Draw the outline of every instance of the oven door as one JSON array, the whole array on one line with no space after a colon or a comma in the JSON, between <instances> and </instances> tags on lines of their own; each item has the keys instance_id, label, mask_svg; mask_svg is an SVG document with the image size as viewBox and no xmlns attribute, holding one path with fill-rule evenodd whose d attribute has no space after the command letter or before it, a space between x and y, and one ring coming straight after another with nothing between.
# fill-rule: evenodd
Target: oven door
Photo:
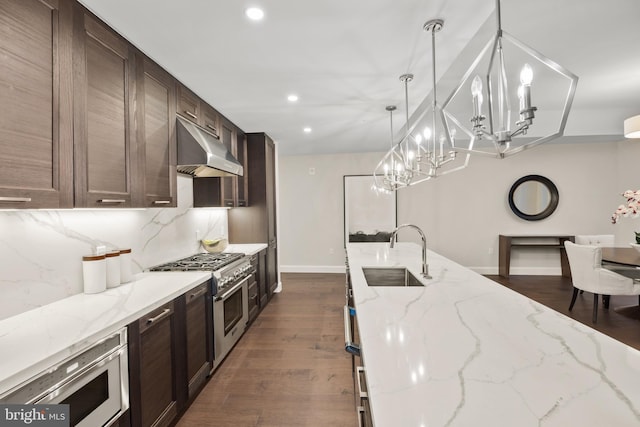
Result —
<instances>
[{"instance_id":1,"label":"oven door","mask_svg":"<svg viewBox=\"0 0 640 427\"><path fill-rule=\"evenodd\" d=\"M56 403L61 404L70 404L70 426L87 427L108 426L115 422L128 408L128 377L127 347L126 345L109 355L84 372L46 396L33 403L38 404Z\"/></svg>"},{"instance_id":2,"label":"oven door","mask_svg":"<svg viewBox=\"0 0 640 427\"><path fill-rule=\"evenodd\" d=\"M214 297L213 309L214 323L215 366L219 364L243 333L248 319L248 282L250 277L245 277L221 295Z\"/></svg>"}]
</instances>

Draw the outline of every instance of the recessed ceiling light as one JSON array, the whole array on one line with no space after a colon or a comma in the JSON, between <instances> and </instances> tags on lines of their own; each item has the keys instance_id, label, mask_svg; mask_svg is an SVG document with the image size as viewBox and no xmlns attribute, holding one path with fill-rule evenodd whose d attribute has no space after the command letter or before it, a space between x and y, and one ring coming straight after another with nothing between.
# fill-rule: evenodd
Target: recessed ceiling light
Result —
<instances>
[{"instance_id":1,"label":"recessed ceiling light","mask_svg":"<svg viewBox=\"0 0 640 427\"><path fill-rule=\"evenodd\" d=\"M310 127L306 127L302 130L306 133L311 133L312 129Z\"/></svg>"},{"instance_id":2,"label":"recessed ceiling light","mask_svg":"<svg viewBox=\"0 0 640 427\"><path fill-rule=\"evenodd\" d=\"M256 21L262 20L264 17L264 12L262 9L255 7L250 7L252 8L247 8L245 11L245 15L250 19Z\"/></svg>"},{"instance_id":3,"label":"recessed ceiling light","mask_svg":"<svg viewBox=\"0 0 640 427\"><path fill-rule=\"evenodd\" d=\"M294 94L289 94L287 98L289 102L297 102L299 98L298 96Z\"/></svg>"}]
</instances>

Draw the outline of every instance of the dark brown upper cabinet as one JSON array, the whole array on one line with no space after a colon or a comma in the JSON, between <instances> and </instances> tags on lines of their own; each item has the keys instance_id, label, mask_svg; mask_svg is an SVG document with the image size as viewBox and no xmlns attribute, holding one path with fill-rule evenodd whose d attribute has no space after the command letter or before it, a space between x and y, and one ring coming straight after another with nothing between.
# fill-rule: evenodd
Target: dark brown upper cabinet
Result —
<instances>
[{"instance_id":1,"label":"dark brown upper cabinet","mask_svg":"<svg viewBox=\"0 0 640 427\"><path fill-rule=\"evenodd\" d=\"M236 159L243 165L244 175L236 177L235 195L234 199L236 207L244 207L248 206L248 176L250 172L248 167L247 148L247 141L245 133L240 130L241 129L236 128Z\"/></svg>"},{"instance_id":2,"label":"dark brown upper cabinet","mask_svg":"<svg viewBox=\"0 0 640 427\"><path fill-rule=\"evenodd\" d=\"M134 157L137 150L134 128L135 82L135 58L133 48L122 38L79 6L75 8L74 21L73 59L74 95L75 207L132 207L132 166L137 164Z\"/></svg>"},{"instance_id":3,"label":"dark brown upper cabinet","mask_svg":"<svg viewBox=\"0 0 640 427\"><path fill-rule=\"evenodd\" d=\"M196 124L201 124L202 120L200 112L200 98L192 92L182 84L177 84L177 92L178 96L177 103L177 113Z\"/></svg>"},{"instance_id":4,"label":"dark brown upper cabinet","mask_svg":"<svg viewBox=\"0 0 640 427\"><path fill-rule=\"evenodd\" d=\"M220 139L220 117L218 112L212 107L203 101L194 93L178 82L177 87L177 113L186 119L198 125L216 137Z\"/></svg>"},{"instance_id":5,"label":"dark brown upper cabinet","mask_svg":"<svg viewBox=\"0 0 640 427\"><path fill-rule=\"evenodd\" d=\"M72 35L72 2L65 0L2 0L0 4L0 166L0 209L13 208L69 208L73 206L73 155L71 45Z\"/></svg>"},{"instance_id":6,"label":"dark brown upper cabinet","mask_svg":"<svg viewBox=\"0 0 640 427\"><path fill-rule=\"evenodd\" d=\"M236 155L237 139L237 134L235 126L229 121L223 118L221 125L221 141L235 158ZM222 187L221 191L222 195L222 206L227 207L236 207L235 195L237 180L235 177L222 177L221 180Z\"/></svg>"},{"instance_id":7,"label":"dark brown upper cabinet","mask_svg":"<svg viewBox=\"0 0 640 427\"><path fill-rule=\"evenodd\" d=\"M177 153L175 126L176 122L176 85L173 77L152 61L142 55L138 55L136 84L137 96L136 110L137 120L138 164L137 172L134 176L134 206L147 207L177 207L176 187L177 183L176 161Z\"/></svg>"},{"instance_id":8,"label":"dark brown upper cabinet","mask_svg":"<svg viewBox=\"0 0 640 427\"><path fill-rule=\"evenodd\" d=\"M200 104L201 110L200 108L202 119L201 124L205 129L219 138L219 120L220 122L219 114L209 105L203 102Z\"/></svg>"},{"instance_id":9,"label":"dark brown upper cabinet","mask_svg":"<svg viewBox=\"0 0 640 427\"><path fill-rule=\"evenodd\" d=\"M263 133L247 133L247 168L251 172L247 177L248 181L250 202L248 208L240 210L231 209L228 214L228 220L229 242L234 243L267 243L265 265L265 278L267 282L266 289L270 298L278 284L278 276L276 214L276 203L275 194L276 190L275 169L275 144L269 136Z\"/></svg>"}]
</instances>

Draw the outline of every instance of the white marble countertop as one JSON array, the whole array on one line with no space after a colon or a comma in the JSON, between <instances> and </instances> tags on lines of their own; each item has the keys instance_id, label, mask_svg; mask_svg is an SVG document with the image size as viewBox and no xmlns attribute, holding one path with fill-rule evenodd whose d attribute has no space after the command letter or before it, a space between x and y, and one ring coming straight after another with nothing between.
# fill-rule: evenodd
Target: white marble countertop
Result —
<instances>
[{"instance_id":1,"label":"white marble countertop","mask_svg":"<svg viewBox=\"0 0 640 427\"><path fill-rule=\"evenodd\" d=\"M348 244L347 249L366 377L373 419L376 426L519 426L640 426L640 352L488 279L433 252L427 253L432 280L424 280L426 287L367 287L361 266L406 266L418 277L420 272L420 247L410 243L400 243L392 250L384 243Z\"/></svg>"},{"instance_id":2,"label":"white marble countertop","mask_svg":"<svg viewBox=\"0 0 640 427\"><path fill-rule=\"evenodd\" d=\"M256 254L262 250L267 248L268 245L264 243L256 243L252 244L230 244L225 248L224 252L234 252L243 253L248 256Z\"/></svg>"},{"instance_id":3,"label":"white marble countertop","mask_svg":"<svg viewBox=\"0 0 640 427\"><path fill-rule=\"evenodd\" d=\"M78 294L0 321L0 395L46 369L83 350L102 338L116 331L145 314L211 278L211 272L148 272L136 275L135 281L97 294Z\"/></svg>"}]
</instances>

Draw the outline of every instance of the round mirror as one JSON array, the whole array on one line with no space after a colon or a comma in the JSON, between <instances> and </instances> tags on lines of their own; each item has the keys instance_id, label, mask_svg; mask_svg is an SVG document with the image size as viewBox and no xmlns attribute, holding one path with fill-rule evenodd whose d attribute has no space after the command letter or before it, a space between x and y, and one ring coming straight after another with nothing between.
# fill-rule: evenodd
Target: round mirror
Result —
<instances>
[{"instance_id":1,"label":"round mirror","mask_svg":"<svg viewBox=\"0 0 640 427\"><path fill-rule=\"evenodd\" d=\"M509 193L509 205L512 211L520 218L531 221L540 220L546 218L552 214L557 207L559 198L557 187L548 178L538 175L527 175L517 180L512 186Z\"/></svg>"}]
</instances>

